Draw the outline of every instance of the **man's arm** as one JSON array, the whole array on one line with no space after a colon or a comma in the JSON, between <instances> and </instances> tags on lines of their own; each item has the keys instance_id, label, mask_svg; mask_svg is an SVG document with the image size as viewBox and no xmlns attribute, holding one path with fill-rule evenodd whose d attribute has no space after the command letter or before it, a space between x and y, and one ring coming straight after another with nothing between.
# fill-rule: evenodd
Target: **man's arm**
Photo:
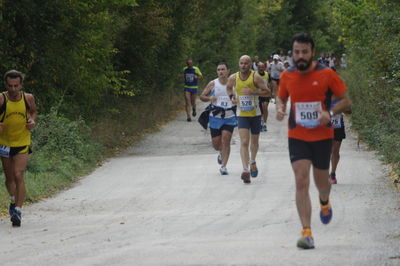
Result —
<instances>
[{"instance_id":1,"label":"man's arm","mask_svg":"<svg viewBox=\"0 0 400 266\"><path fill-rule=\"evenodd\" d=\"M337 98L340 99L339 102L336 103L331 110L333 112L333 116L334 115L344 112L348 112L351 108L351 106L352 104L347 92L344 92L344 93L338 96Z\"/></svg>"},{"instance_id":2,"label":"man's arm","mask_svg":"<svg viewBox=\"0 0 400 266\"><path fill-rule=\"evenodd\" d=\"M3 93L0 94L1 95L0 98L0 107L2 107L5 101L5 97ZM0 133L3 129L4 123L2 122L0 122ZM4 117L5 115L5 111L4 109L2 113L0 113L0 115Z\"/></svg>"},{"instance_id":3,"label":"man's arm","mask_svg":"<svg viewBox=\"0 0 400 266\"><path fill-rule=\"evenodd\" d=\"M331 71L327 73L330 75L330 83L329 85L331 89L334 93L336 98L340 100L333 106L333 107L329 112L326 110L321 111L321 115L319 120L321 124L327 124L331 121L331 116L344 112L350 109L351 107L351 101L346 91L346 87L343 81L337 74L337 73L332 70ZM326 107L327 109L330 107Z\"/></svg>"},{"instance_id":4,"label":"man's arm","mask_svg":"<svg viewBox=\"0 0 400 266\"><path fill-rule=\"evenodd\" d=\"M26 93L25 95L29 106L29 117L26 126L28 130L30 130L34 128L36 124L37 114L37 110L34 96L31 94Z\"/></svg>"},{"instance_id":5,"label":"man's arm","mask_svg":"<svg viewBox=\"0 0 400 266\"><path fill-rule=\"evenodd\" d=\"M226 90L228 95L232 101L233 104L235 104L237 103L235 95L233 91L233 89L236 84L236 74L232 74L228 79Z\"/></svg>"},{"instance_id":6,"label":"man's arm","mask_svg":"<svg viewBox=\"0 0 400 266\"><path fill-rule=\"evenodd\" d=\"M333 107L329 112L325 110L321 112L321 116L318 120L323 124L328 124L331 120L331 116L345 112L351 109L351 101L346 91L338 96L337 97L339 100Z\"/></svg>"},{"instance_id":7,"label":"man's arm","mask_svg":"<svg viewBox=\"0 0 400 266\"><path fill-rule=\"evenodd\" d=\"M234 83L236 83L235 74L232 74L228 79L227 86L226 88L228 96L232 95L234 94L233 89L233 88L236 84Z\"/></svg>"},{"instance_id":8,"label":"man's arm","mask_svg":"<svg viewBox=\"0 0 400 266\"><path fill-rule=\"evenodd\" d=\"M195 67L195 77L198 79L202 79L203 77L203 76L199 68L197 67Z\"/></svg>"},{"instance_id":9,"label":"man's arm","mask_svg":"<svg viewBox=\"0 0 400 266\"><path fill-rule=\"evenodd\" d=\"M210 81L204 89L200 96L200 100L204 102L209 102L207 101L214 102L215 102L216 98L215 96L209 96L207 95L211 92L215 85L214 81Z\"/></svg>"},{"instance_id":10,"label":"man's arm","mask_svg":"<svg viewBox=\"0 0 400 266\"><path fill-rule=\"evenodd\" d=\"M278 121L282 121L287 114L286 112L287 98L285 99L281 99L281 98L277 96L276 99L276 118Z\"/></svg>"},{"instance_id":11,"label":"man's arm","mask_svg":"<svg viewBox=\"0 0 400 266\"><path fill-rule=\"evenodd\" d=\"M254 83L257 89L258 90L253 91L253 95L256 95L266 97L271 95L271 91L267 84L264 81L260 76L256 75L254 77Z\"/></svg>"}]
</instances>

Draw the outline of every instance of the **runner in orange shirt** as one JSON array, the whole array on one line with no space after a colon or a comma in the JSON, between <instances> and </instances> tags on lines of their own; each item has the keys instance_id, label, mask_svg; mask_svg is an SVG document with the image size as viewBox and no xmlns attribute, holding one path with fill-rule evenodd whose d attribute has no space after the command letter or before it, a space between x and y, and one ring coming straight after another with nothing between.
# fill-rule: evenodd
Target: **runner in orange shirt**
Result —
<instances>
[{"instance_id":1,"label":"runner in orange shirt","mask_svg":"<svg viewBox=\"0 0 400 266\"><path fill-rule=\"evenodd\" d=\"M286 114L286 105L290 96L290 109L288 125L288 139L290 159L296 182L296 203L298 212L303 229L301 238L297 241L297 247L306 249L314 248L314 242L311 232L311 202L309 193L310 171L312 165L315 184L319 193L319 201L321 206L320 217L323 224L328 224L332 217L332 209L329 199L331 186L328 180L330 157L332 145L333 129L331 125L331 117L349 108L351 104L350 100L346 92L347 88L343 82L333 70L313 60L315 53L314 42L312 38L304 32L294 36L292 41L294 66L285 71L281 76L277 102L277 120L282 121ZM339 99L338 103L330 110L330 104L332 93Z\"/></svg>"}]
</instances>

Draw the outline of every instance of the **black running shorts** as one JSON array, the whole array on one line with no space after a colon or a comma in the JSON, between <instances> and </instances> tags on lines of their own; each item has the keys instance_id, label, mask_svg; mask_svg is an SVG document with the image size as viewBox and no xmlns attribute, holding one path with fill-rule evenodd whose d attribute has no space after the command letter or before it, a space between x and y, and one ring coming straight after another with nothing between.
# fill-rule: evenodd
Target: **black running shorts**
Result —
<instances>
[{"instance_id":1,"label":"black running shorts","mask_svg":"<svg viewBox=\"0 0 400 266\"><path fill-rule=\"evenodd\" d=\"M241 128L248 129L250 130L252 135L256 135L260 134L261 124L261 115L253 117L242 117L238 116L238 128L241 129Z\"/></svg>"},{"instance_id":2,"label":"black running shorts","mask_svg":"<svg viewBox=\"0 0 400 266\"><path fill-rule=\"evenodd\" d=\"M264 102L268 102L268 104L271 99L271 97L265 97L261 96L259 97L259 101L260 103Z\"/></svg>"},{"instance_id":3,"label":"black running shorts","mask_svg":"<svg viewBox=\"0 0 400 266\"><path fill-rule=\"evenodd\" d=\"M335 128L334 131L334 140L337 141L341 141L346 138L345 129L346 128L342 127L340 128Z\"/></svg>"},{"instance_id":4,"label":"black running shorts","mask_svg":"<svg viewBox=\"0 0 400 266\"><path fill-rule=\"evenodd\" d=\"M221 136L223 130L224 130L228 131L232 133L234 130L235 126L229 125L224 124L220 129L218 129L210 128L211 137L213 138L219 136Z\"/></svg>"},{"instance_id":5,"label":"black running shorts","mask_svg":"<svg viewBox=\"0 0 400 266\"><path fill-rule=\"evenodd\" d=\"M332 139L329 139L317 141L310 141L312 142L291 138L289 138L288 141L290 159L291 163L302 159L306 159L311 161L313 166L318 169L325 170L329 169L330 162L330 158L332 147Z\"/></svg>"}]
</instances>

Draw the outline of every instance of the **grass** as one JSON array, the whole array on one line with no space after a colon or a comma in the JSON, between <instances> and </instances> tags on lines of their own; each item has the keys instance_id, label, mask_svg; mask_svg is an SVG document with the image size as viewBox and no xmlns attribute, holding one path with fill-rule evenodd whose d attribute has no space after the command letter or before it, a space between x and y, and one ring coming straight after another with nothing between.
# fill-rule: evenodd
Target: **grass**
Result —
<instances>
[{"instance_id":1,"label":"grass","mask_svg":"<svg viewBox=\"0 0 400 266\"><path fill-rule=\"evenodd\" d=\"M27 192L26 203L33 203L56 194L61 190L68 188L80 178L90 173L106 159L115 155L120 151L133 144L146 134L159 130L160 126L175 117L183 108L183 96L176 92L164 92L155 97L141 97L140 99L124 98L110 105L114 109L106 109L98 113L101 118L97 118L88 126L83 120L71 121L62 117L55 112L41 117L33 135L33 153L30 157L28 166L25 176L25 180ZM0 214L7 215L9 202L8 194L3 184L0 188ZM4 175L1 168L0 180L4 184Z\"/></svg>"},{"instance_id":2,"label":"grass","mask_svg":"<svg viewBox=\"0 0 400 266\"><path fill-rule=\"evenodd\" d=\"M365 71L364 66L355 65L352 70L342 73L350 90L350 94L353 104L351 117L353 126L357 131L361 140L368 144L369 147L377 151L381 155L384 162L391 166L392 170L391 179L394 184L398 186L400 182L400 118L399 114L400 90L396 85L383 79L370 78L368 71Z\"/></svg>"}]
</instances>

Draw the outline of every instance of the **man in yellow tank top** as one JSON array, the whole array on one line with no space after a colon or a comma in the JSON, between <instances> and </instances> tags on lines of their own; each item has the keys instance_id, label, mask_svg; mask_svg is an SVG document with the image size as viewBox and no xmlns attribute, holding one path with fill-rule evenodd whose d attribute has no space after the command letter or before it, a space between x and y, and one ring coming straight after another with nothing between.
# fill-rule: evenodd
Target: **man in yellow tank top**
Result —
<instances>
[{"instance_id":1,"label":"man in yellow tank top","mask_svg":"<svg viewBox=\"0 0 400 266\"><path fill-rule=\"evenodd\" d=\"M227 85L227 92L233 103L237 105L237 110L239 134L241 143L240 150L241 158L243 167L243 171L241 177L244 183L251 183L250 176L257 177L258 171L256 164L256 156L258 151L261 122L261 111L259 105L259 96L267 96L270 94L270 90L260 76L256 75L254 71L251 70L252 62L250 56L244 54L239 60L239 67L240 71L230 76ZM250 153L249 150L249 144L250 146Z\"/></svg>"},{"instance_id":2,"label":"man in yellow tank top","mask_svg":"<svg viewBox=\"0 0 400 266\"><path fill-rule=\"evenodd\" d=\"M6 179L6 187L10 196L10 204L9 211L11 218L12 226L21 226L21 210L26 193L24 179L24 174L28 161L28 155L30 151L31 137L30 131L35 127L35 121L37 117L36 107L34 95L22 92L23 80L23 74L15 70L10 70L4 74L4 81L7 91L0 94L0 155Z\"/></svg>"}]
</instances>

